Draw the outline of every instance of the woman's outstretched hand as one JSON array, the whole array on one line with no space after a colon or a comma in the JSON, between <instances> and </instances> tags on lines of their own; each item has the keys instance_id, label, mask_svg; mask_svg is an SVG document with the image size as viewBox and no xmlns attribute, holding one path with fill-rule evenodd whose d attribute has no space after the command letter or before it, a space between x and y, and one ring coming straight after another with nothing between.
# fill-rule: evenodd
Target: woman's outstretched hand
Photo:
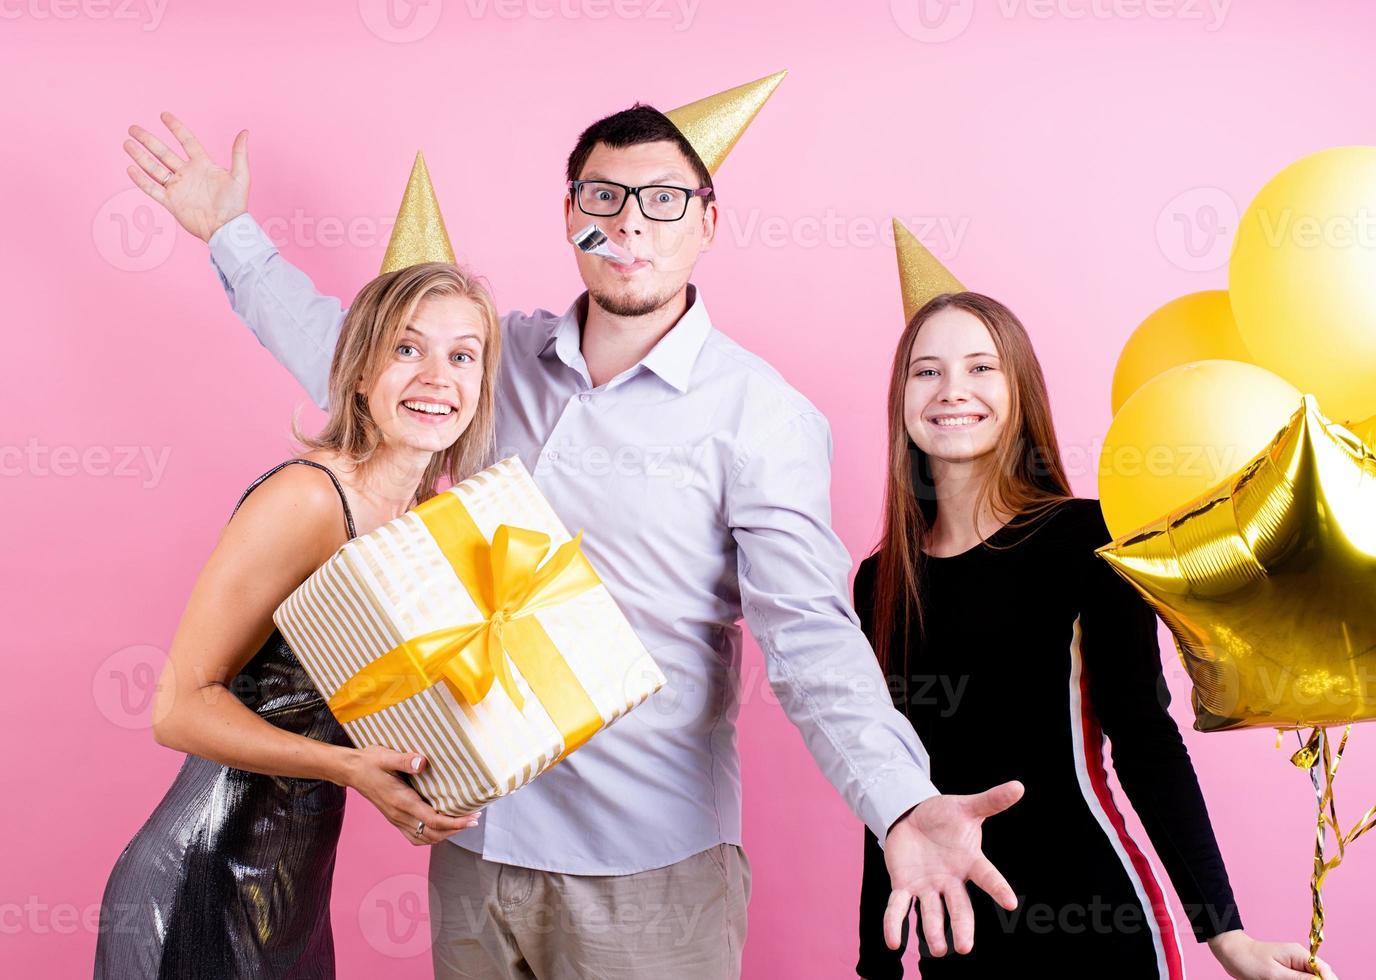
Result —
<instances>
[{"instance_id":1,"label":"woman's outstretched hand","mask_svg":"<svg viewBox=\"0 0 1376 980\"><path fill-rule=\"evenodd\" d=\"M884 936L889 949L900 948L902 928L916 899L927 945L934 957L946 954L945 913L949 913L956 952L970 953L974 942L974 918L965 882L973 882L1008 911L1017 907L1017 897L1008 883L981 850L983 820L1007 810L1023 796L1023 784L1012 780L975 795L939 795L925 800L897 821L887 835L884 850L892 890L884 918Z\"/></svg>"},{"instance_id":2,"label":"woman's outstretched hand","mask_svg":"<svg viewBox=\"0 0 1376 980\"><path fill-rule=\"evenodd\" d=\"M164 112L159 116L180 144L185 158L175 153L149 131L135 124L128 129L131 138L122 145L134 162L126 171L134 183L155 201L164 206L187 231L206 242L218 228L247 210L250 178L247 154L247 129L238 133L232 147L230 168L226 170L211 159L193 133L172 113Z\"/></svg>"},{"instance_id":3,"label":"woman's outstretched hand","mask_svg":"<svg viewBox=\"0 0 1376 980\"><path fill-rule=\"evenodd\" d=\"M352 787L365 797L414 845L431 845L478 824L480 813L449 817L433 809L398 773L419 773L427 761L417 753L397 752L377 745L358 750L352 750L345 765L344 784ZM417 826L424 823L422 834L416 834Z\"/></svg>"},{"instance_id":4,"label":"woman's outstretched hand","mask_svg":"<svg viewBox=\"0 0 1376 980\"><path fill-rule=\"evenodd\" d=\"M1254 940L1240 930L1231 930L1207 940L1211 950L1228 975L1239 980L1300 980L1314 976L1308 968L1308 950L1297 943L1270 943ZM1330 966L1320 958L1315 957L1321 980L1338 980Z\"/></svg>"}]
</instances>

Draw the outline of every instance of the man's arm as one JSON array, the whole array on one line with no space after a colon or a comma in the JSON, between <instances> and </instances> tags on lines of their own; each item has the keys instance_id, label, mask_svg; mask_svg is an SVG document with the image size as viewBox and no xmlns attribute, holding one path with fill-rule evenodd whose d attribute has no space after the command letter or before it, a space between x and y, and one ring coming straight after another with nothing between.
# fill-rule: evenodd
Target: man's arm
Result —
<instances>
[{"instance_id":1,"label":"man's arm","mask_svg":"<svg viewBox=\"0 0 1376 980\"><path fill-rule=\"evenodd\" d=\"M171 150L152 133L134 124L123 147L135 163L126 169L130 177L149 197L166 208L186 230L209 244L212 261L236 313L248 324L263 345L295 376L318 406L326 408L329 369L344 313L339 299L322 295L306 275L284 260L256 222L247 213L250 177L247 154L247 130L239 132L233 145L229 170L217 165L192 132L170 112L160 116L181 145L181 155Z\"/></svg>"},{"instance_id":2,"label":"man's arm","mask_svg":"<svg viewBox=\"0 0 1376 980\"><path fill-rule=\"evenodd\" d=\"M850 555L830 527L830 436L826 420L817 412L801 412L766 434L736 462L727 497L728 516L738 548L738 574L745 619L764 653L770 682L790 720L798 727L822 772L881 842L901 815L938 792L928 776L928 756L910 724L894 706L874 654L846 597Z\"/></svg>"},{"instance_id":3,"label":"man's arm","mask_svg":"<svg viewBox=\"0 0 1376 980\"><path fill-rule=\"evenodd\" d=\"M965 882L976 884L1007 910L1016 907L1016 895L981 849L982 822L1013 805L1023 794L1021 783L1009 782L974 795L943 795L930 783L927 754L906 718L894 708L872 650L843 595L850 557L830 527L830 432L824 416L805 410L764 435L736 461L728 491L728 515L738 547L739 580L745 618L765 654L771 684L825 774L883 845L891 889L883 920L884 940L891 950L900 948L903 928L916 901L929 951L937 957L946 953L945 924L948 912L956 950L963 953L973 948L975 923Z\"/></svg>"},{"instance_id":4,"label":"man's arm","mask_svg":"<svg viewBox=\"0 0 1376 980\"><path fill-rule=\"evenodd\" d=\"M264 346L295 377L318 407L327 409L328 382L334 351L345 314L340 299L322 294L306 274L285 260L255 220L245 212L218 229L209 240L211 260L235 312Z\"/></svg>"}]
</instances>

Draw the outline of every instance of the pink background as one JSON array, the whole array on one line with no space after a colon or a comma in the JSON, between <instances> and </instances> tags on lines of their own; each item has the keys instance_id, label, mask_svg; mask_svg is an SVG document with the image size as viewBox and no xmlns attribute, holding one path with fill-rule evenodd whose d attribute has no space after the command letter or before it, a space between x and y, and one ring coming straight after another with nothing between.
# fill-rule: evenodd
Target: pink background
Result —
<instances>
[{"instance_id":1,"label":"pink background","mask_svg":"<svg viewBox=\"0 0 1376 980\"><path fill-rule=\"evenodd\" d=\"M167 787L181 759L151 740L146 699L190 586L240 491L290 451L288 417L305 396L230 313L203 246L146 203L124 174L124 128L136 121L161 133L158 110L176 110L222 160L238 127L251 129L252 211L325 290L349 296L376 271L413 154L423 147L460 256L491 278L501 308L563 308L581 286L559 231L563 160L582 126L639 98L667 108L786 67L791 74L718 176L722 237L696 274L718 327L767 358L824 410L834 427L834 522L858 560L875 543L883 466L883 379L902 320L887 222L899 214L966 283L1010 302L1029 326L1048 374L1059 431L1080 495L1095 496L1094 458L1109 421L1110 377L1117 353L1134 325L1158 304L1188 291L1225 286L1227 245L1238 211L1269 174L1323 146L1376 142L1371 118L1373 13L1359 3L1238 3L1212 10L1201 0L1040 0L930 3L922 20L917 0L847 4L632 0L430 0L406 27L389 26L381 2L123 4L124 0L9 0L0 7L6 178L0 182L8 353L0 365L7 651L0 728L9 747L0 845L0 973L84 976L95 944L95 914L110 865ZM745 666L746 844L756 872L745 973L749 977L831 978L852 975L861 829L819 774L772 698L753 645ZM1249 930L1259 938L1302 939L1307 928L1312 796L1268 731L1207 736L1186 732ZM355 796L340 853L333 908L342 977L429 977L421 850L410 848ZM1376 956L1370 892L1376 845L1360 844L1329 884L1329 958L1352 979ZM1376 729L1358 729L1338 800L1349 820L1376 795ZM1169 649L1165 656L1181 727L1190 726L1184 675ZM1194 976L1221 975L1206 949L1185 941Z\"/></svg>"}]
</instances>

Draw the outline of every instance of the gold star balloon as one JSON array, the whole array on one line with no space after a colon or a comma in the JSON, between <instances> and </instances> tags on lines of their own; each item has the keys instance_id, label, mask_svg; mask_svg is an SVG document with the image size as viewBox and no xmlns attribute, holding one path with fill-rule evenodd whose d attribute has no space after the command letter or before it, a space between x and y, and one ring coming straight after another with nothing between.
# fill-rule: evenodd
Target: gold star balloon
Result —
<instances>
[{"instance_id":1,"label":"gold star balloon","mask_svg":"<svg viewBox=\"0 0 1376 980\"><path fill-rule=\"evenodd\" d=\"M423 156L419 151L415 159L380 272L384 274L414 265L430 262L444 262L454 264L456 260Z\"/></svg>"},{"instance_id":2,"label":"gold star balloon","mask_svg":"<svg viewBox=\"0 0 1376 980\"><path fill-rule=\"evenodd\" d=\"M1213 731L1251 727L1295 728L1352 723L1376 717L1376 452L1347 429L1324 418L1313 395L1305 395L1298 410L1270 444L1229 480L1152 524L1099 549L1097 553L1142 594L1169 627L1191 680L1196 730Z\"/></svg>"}]
</instances>

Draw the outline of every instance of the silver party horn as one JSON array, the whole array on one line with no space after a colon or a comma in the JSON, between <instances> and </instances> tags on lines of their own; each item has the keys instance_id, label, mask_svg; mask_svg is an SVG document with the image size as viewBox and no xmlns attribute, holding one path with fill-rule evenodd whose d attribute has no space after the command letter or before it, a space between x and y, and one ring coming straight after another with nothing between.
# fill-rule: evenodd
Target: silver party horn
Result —
<instances>
[{"instance_id":1,"label":"silver party horn","mask_svg":"<svg viewBox=\"0 0 1376 980\"><path fill-rule=\"evenodd\" d=\"M629 265L635 262L634 258L610 240L595 223L591 223L575 233L570 240L577 248L586 253L600 256L623 265Z\"/></svg>"}]
</instances>

